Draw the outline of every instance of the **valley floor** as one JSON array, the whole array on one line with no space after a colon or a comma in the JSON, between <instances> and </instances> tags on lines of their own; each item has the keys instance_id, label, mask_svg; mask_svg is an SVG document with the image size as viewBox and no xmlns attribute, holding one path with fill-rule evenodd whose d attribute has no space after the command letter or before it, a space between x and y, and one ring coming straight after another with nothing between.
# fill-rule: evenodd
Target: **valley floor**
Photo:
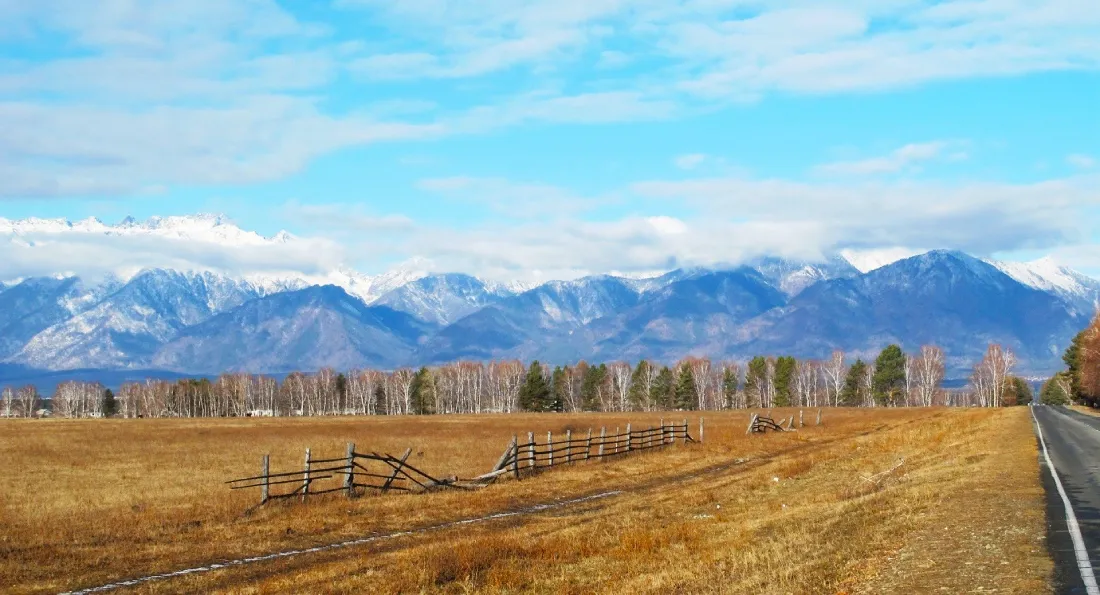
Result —
<instances>
[{"instance_id":1,"label":"valley floor","mask_svg":"<svg viewBox=\"0 0 1100 595\"><path fill-rule=\"evenodd\" d=\"M677 446L604 463L583 463L519 481L504 481L479 492L345 499L337 495L318 502L272 504L245 515L259 494L230 492L222 482L256 472L261 454L271 453L273 471L297 468L308 445L317 456L339 456L350 439L362 449L399 453L411 445L414 463L433 474L471 476L488 470L514 434L656 423L660 414L539 415L329 419L20 421L0 423L0 494L0 575L14 592L57 592L225 560L413 529L505 511L519 514L335 550L316 552L143 584L131 590L165 592L546 592L834 593L1049 592L1052 564L1045 545L1046 522L1036 443L1026 407L1000 410L825 410L825 425L790 433L747 436L748 411L707 414L705 444ZM534 511L530 507L594 495L601 497Z\"/></svg>"}]
</instances>

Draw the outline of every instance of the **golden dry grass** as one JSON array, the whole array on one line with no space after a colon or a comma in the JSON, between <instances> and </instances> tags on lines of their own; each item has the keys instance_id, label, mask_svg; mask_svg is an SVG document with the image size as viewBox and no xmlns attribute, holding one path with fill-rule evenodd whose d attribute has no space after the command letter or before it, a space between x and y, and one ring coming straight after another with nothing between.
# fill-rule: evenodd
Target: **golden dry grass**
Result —
<instances>
[{"instance_id":1,"label":"golden dry grass","mask_svg":"<svg viewBox=\"0 0 1100 595\"><path fill-rule=\"evenodd\" d=\"M1100 408L1096 408L1085 406L1077 405L1073 405L1071 409L1090 416L1100 417Z\"/></svg>"},{"instance_id":2,"label":"golden dry grass","mask_svg":"<svg viewBox=\"0 0 1100 595\"><path fill-rule=\"evenodd\" d=\"M336 496L308 504L275 504L244 516L259 494L228 491L221 482L257 471L261 454L271 452L273 470L296 469L307 445L319 456L339 456L350 439L363 450L398 452L413 445L415 464L432 473L470 476L488 470L514 433L656 423L657 414L336 419L32 421L0 424L3 503L0 507L0 574L12 592L56 591L227 559L418 527L613 489L622 495L539 513L149 584L138 589L162 592L238 591L249 592L710 592L813 593L960 592L981 584L995 585L999 592L1034 593L1049 591L1050 562L1042 545L1045 528L1035 446L1025 409L997 411L935 410L826 411L826 426L785 435L745 436L746 411L708 415L705 445L680 446L605 463L580 464L520 481L506 481L479 492L346 499ZM892 468L904 456L905 464L874 482L860 479ZM966 560L970 567L944 566L944 560Z\"/></svg>"}]
</instances>

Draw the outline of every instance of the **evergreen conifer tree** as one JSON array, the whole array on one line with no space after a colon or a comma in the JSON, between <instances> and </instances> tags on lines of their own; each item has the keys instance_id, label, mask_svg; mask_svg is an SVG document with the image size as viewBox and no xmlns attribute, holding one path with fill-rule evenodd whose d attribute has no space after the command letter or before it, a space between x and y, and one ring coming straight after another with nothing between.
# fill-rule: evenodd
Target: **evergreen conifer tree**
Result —
<instances>
[{"instance_id":1,"label":"evergreen conifer tree","mask_svg":"<svg viewBox=\"0 0 1100 595\"><path fill-rule=\"evenodd\" d=\"M519 406L526 411L545 411L550 401L550 388L543 374L541 364L536 360L531 364L519 393Z\"/></svg>"},{"instance_id":2,"label":"evergreen conifer tree","mask_svg":"<svg viewBox=\"0 0 1100 595\"><path fill-rule=\"evenodd\" d=\"M1069 372L1060 372L1045 383L1042 388L1040 394L1040 400L1045 405L1068 405L1071 401L1071 395L1066 392L1062 387L1070 384Z\"/></svg>"},{"instance_id":3,"label":"evergreen conifer tree","mask_svg":"<svg viewBox=\"0 0 1100 595\"><path fill-rule=\"evenodd\" d=\"M767 377L767 360L762 356L755 356L749 363L746 375L744 391L745 391L746 407L757 407L761 405L762 393Z\"/></svg>"},{"instance_id":4,"label":"evergreen conifer tree","mask_svg":"<svg viewBox=\"0 0 1100 595\"><path fill-rule=\"evenodd\" d=\"M786 407L790 406L793 400L793 385L795 370L797 365L795 357L780 357L776 360L775 369L775 407Z\"/></svg>"},{"instance_id":5,"label":"evergreen conifer tree","mask_svg":"<svg viewBox=\"0 0 1100 595\"><path fill-rule=\"evenodd\" d=\"M436 390L433 373L426 367L422 367L414 377L411 389L411 403L414 414L422 415L435 414Z\"/></svg>"},{"instance_id":6,"label":"evergreen conifer tree","mask_svg":"<svg viewBox=\"0 0 1100 595\"><path fill-rule=\"evenodd\" d=\"M634 407L642 409L648 409L651 405L651 387L647 386L648 377L650 372L650 364L645 360L641 360L634 369L631 376L631 385L628 397Z\"/></svg>"},{"instance_id":7,"label":"evergreen conifer tree","mask_svg":"<svg viewBox=\"0 0 1100 595\"><path fill-rule=\"evenodd\" d=\"M551 383L551 399L547 409L556 412L562 412L567 398L569 378L565 370L559 366L556 366L552 374Z\"/></svg>"},{"instance_id":8,"label":"evergreen conifer tree","mask_svg":"<svg viewBox=\"0 0 1100 595\"><path fill-rule=\"evenodd\" d=\"M730 409L734 407L739 383L739 379L734 369L731 367L725 370L723 374L722 388L723 394L724 407Z\"/></svg>"},{"instance_id":9,"label":"evergreen conifer tree","mask_svg":"<svg viewBox=\"0 0 1100 595\"><path fill-rule=\"evenodd\" d=\"M118 404L113 392L109 389L105 389L103 393L101 404L101 414L105 417L109 417L117 414Z\"/></svg>"},{"instance_id":10,"label":"evergreen conifer tree","mask_svg":"<svg viewBox=\"0 0 1100 595\"><path fill-rule=\"evenodd\" d=\"M674 408L681 410L693 410L698 408L696 386L694 376L690 367L684 364L680 369L674 393Z\"/></svg>"},{"instance_id":11,"label":"evergreen conifer tree","mask_svg":"<svg viewBox=\"0 0 1100 595\"><path fill-rule=\"evenodd\" d=\"M904 401L905 391L905 371L906 357L899 345L888 345L880 354L876 360L872 383L873 396L876 402L883 406L896 405Z\"/></svg>"},{"instance_id":12,"label":"evergreen conifer tree","mask_svg":"<svg viewBox=\"0 0 1100 595\"><path fill-rule=\"evenodd\" d=\"M663 366L655 379L651 392L651 397L654 407L662 409L671 409L673 402L675 389L673 372L667 366Z\"/></svg>"},{"instance_id":13,"label":"evergreen conifer tree","mask_svg":"<svg viewBox=\"0 0 1100 595\"><path fill-rule=\"evenodd\" d=\"M867 365L860 359L857 360L848 371L840 397L841 405L850 407L862 405L864 400L864 377L867 371Z\"/></svg>"}]
</instances>

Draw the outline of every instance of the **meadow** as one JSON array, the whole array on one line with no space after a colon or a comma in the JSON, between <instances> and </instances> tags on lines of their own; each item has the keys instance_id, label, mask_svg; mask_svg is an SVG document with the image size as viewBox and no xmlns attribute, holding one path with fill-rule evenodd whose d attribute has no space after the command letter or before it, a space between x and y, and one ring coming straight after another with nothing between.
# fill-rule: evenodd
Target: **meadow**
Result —
<instances>
[{"instance_id":1,"label":"meadow","mask_svg":"<svg viewBox=\"0 0 1100 595\"><path fill-rule=\"evenodd\" d=\"M1052 565L1044 547L1045 523L1036 447L1027 408L825 410L824 425L781 434L746 435L747 410L707 414L705 440L598 463L580 463L517 481L509 479L479 491L347 498L336 494L305 503L284 501L257 508L257 490L229 491L224 481L256 473L262 455L270 453L273 471L298 469L307 446L316 456L339 457L350 440L362 449L399 454L411 446L411 462L433 475L470 477L488 471L514 435L656 424L662 413L237 419L22 420L0 421L0 574L5 592L57 592L208 563L412 529L612 491L608 497L540 512L144 584L128 590L143 592L467 592L902 593L996 590L1003 593L1049 593Z\"/></svg>"}]
</instances>

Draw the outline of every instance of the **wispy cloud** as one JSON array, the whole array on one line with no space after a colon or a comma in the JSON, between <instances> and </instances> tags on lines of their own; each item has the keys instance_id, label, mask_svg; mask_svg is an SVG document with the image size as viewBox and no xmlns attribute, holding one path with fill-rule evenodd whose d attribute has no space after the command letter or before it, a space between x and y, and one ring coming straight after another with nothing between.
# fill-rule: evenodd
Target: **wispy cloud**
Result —
<instances>
[{"instance_id":1,"label":"wispy cloud","mask_svg":"<svg viewBox=\"0 0 1100 595\"><path fill-rule=\"evenodd\" d=\"M908 144L892 151L888 155L857 160L832 162L820 165L815 168L816 173L835 175L868 175L897 173L915 169L922 163L944 158L947 151L959 144L946 141L931 142ZM966 153L954 149L949 157L954 160L966 159Z\"/></svg>"},{"instance_id":2,"label":"wispy cloud","mask_svg":"<svg viewBox=\"0 0 1100 595\"><path fill-rule=\"evenodd\" d=\"M1072 154L1067 156L1066 161L1073 166L1080 169L1091 169L1097 165L1097 160L1089 155L1079 154Z\"/></svg>"}]
</instances>

